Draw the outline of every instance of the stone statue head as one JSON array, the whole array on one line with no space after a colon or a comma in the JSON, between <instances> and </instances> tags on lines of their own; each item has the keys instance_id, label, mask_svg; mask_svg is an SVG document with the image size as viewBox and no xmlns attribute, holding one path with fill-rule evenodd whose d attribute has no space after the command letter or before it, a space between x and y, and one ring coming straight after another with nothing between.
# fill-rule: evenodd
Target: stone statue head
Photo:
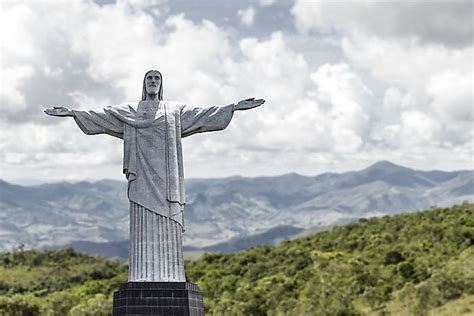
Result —
<instances>
[{"instance_id":1,"label":"stone statue head","mask_svg":"<svg viewBox=\"0 0 474 316\"><path fill-rule=\"evenodd\" d=\"M163 90L162 75L159 71L155 70L150 70L146 72L146 73L143 80L142 99L143 100L145 100L147 96L147 93L156 93L158 96L158 100L163 100ZM158 76L159 78L160 79L156 80Z\"/></svg>"}]
</instances>

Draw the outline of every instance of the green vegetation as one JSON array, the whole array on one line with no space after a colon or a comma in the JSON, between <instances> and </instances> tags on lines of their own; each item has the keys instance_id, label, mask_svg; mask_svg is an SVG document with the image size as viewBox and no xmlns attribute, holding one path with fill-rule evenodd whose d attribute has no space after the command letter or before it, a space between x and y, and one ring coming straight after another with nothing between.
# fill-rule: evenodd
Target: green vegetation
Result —
<instances>
[{"instance_id":1,"label":"green vegetation","mask_svg":"<svg viewBox=\"0 0 474 316\"><path fill-rule=\"evenodd\" d=\"M54 251L24 251L20 249L18 251L0 254L0 315L16 316L37 315L59 316L70 315L110 315L112 300L111 294L120 283L127 282L127 267L120 262L78 253L70 249Z\"/></svg>"},{"instance_id":2,"label":"green vegetation","mask_svg":"<svg viewBox=\"0 0 474 316\"><path fill-rule=\"evenodd\" d=\"M451 314L468 315L474 312L474 204L464 204L448 208L434 208L428 211L381 218L362 219L355 223L283 243L276 247L261 246L235 254L205 254L199 260L186 262L187 279L198 284L204 295L208 315L446 315ZM0 315L109 315L111 307L111 294L118 284L126 281L126 267L118 262L77 253L71 250L51 251L20 251L0 254Z\"/></svg>"}]
</instances>

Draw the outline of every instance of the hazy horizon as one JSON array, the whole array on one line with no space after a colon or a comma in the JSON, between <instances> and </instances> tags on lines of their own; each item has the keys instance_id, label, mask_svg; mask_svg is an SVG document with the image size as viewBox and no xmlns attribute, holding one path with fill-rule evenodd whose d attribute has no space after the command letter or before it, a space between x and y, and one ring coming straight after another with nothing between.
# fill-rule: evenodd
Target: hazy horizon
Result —
<instances>
[{"instance_id":1,"label":"hazy horizon","mask_svg":"<svg viewBox=\"0 0 474 316\"><path fill-rule=\"evenodd\" d=\"M340 174L348 172L360 171L379 163L389 163L397 166L411 169L417 171L422 171L426 172L435 171L447 172L470 171L474 171L474 168L468 169L454 169L446 170L427 168L412 168L408 166L401 165L385 160L377 161L359 169L353 169L341 171L327 171L315 174L303 174L295 172L290 172L272 175L256 175L252 176L234 175L215 177L189 177L185 179L185 181L200 180L212 180L216 179L239 178L253 178L276 177L284 176L293 174L306 177L315 177L329 173ZM26 179L18 181L11 181L1 178L0 179L11 184L25 186L32 186L46 184L63 183L69 183L73 184L83 182L88 182L93 183L101 181L117 181L126 183L127 181L124 175L120 178L108 178L96 179L92 178L88 179L86 178L78 180L68 180L46 181L41 181L41 179Z\"/></svg>"}]
</instances>

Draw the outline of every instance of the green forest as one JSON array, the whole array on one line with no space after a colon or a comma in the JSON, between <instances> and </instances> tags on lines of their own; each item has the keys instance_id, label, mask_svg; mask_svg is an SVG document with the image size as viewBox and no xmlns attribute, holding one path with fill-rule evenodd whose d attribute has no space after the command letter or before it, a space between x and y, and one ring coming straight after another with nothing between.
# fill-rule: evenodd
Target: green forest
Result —
<instances>
[{"instance_id":1,"label":"green forest","mask_svg":"<svg viewBox=\"0 0 474 316\"><path fill-rule=\"evenodd\" d=\"M275 247L261 246L233 254L204 254L199 260L186 262L187 280L198 284L205 298L206 315L439 315L474 315L474 204L465 204L446 208L434 208L425 211L378 218L361 219L356 222L282 243ZM79 253L70 249L53 251L19 250L0 254L0 315L111 315L112 294L119 284L127 281L127 266L120 262Z\"/></svg>"}]
</instances>

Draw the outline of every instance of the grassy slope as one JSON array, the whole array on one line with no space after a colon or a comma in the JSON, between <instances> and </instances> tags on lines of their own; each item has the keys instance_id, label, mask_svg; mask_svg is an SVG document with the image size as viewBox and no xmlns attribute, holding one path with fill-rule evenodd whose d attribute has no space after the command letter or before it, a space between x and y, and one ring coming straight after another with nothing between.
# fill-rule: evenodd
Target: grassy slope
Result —
<instances>
[{"instance_id":1,"label":"grassy slope","mask_svg":"<svg viewBox=\"0 0 474 316\"><path fill-rule=\"evenodd\" d=\"M474 295L469 295L449 302L442 306L434 309L427 314L430 316L451 316L455 315L466 316L470 316L474 315Z\"/></svg>"},{"instance_id":2,"label":"grassy slope","mask_svg":"<svg viewBox=\"0 0 474 316\"><path fill-rule=\"evenodd\" d=\"M186 262L187 279L198 284L205 295L207 315L379 315L385 314L406 315L470 314L474 309L472 303L474 292L474 205L463 205L445 209L435 209L425 212L365 220L283 243L276 247L259 247L235 254L205 254L199 261ZM110 312L112 292L120 282L126 282L126 267L118 262L67 251L22 251L0 254L0 315L106 315Z\"/></svg>"}]
</instances>

